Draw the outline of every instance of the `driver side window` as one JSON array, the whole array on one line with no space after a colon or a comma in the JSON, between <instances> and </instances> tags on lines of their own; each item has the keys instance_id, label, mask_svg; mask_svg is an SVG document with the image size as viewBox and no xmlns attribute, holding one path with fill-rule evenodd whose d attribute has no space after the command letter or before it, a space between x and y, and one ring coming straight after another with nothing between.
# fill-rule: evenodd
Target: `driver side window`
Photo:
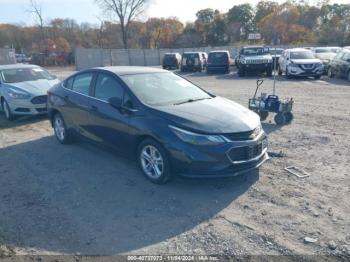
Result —
<instances>
[{"instance_id":1,"label":"driver side window","mask_svg":"<svg viewBox=\"0 0 350 262\"><path fill-rule=\"evenodd\" d=\"M97 77L94 96L96 98L107 102L109 98L116 97L123 99L123 88L115 78L107 74L105 74L99 73Z\"/></svg>"}]
</instances>

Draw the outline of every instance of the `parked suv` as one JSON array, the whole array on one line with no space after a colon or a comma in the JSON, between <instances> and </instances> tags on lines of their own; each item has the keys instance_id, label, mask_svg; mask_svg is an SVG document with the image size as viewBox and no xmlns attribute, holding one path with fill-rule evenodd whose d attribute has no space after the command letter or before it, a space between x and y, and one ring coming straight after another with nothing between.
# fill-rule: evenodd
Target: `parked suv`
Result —
<instances>
[{"instance_id":1,"label":"parked suv","mask_svg":"<svg viewBox=\"0 0 350 262\"><path fill-rule=\"evenodd\" d=\"M205 69L207 62L206 57L206 53L202 52L185 52L184 54L183 52L181 63L181 70L182 72L187 71L197 71L201 72Z\"/></svg>"},{"instance_id":2,"label":"parked suv","mask_svg":"<svg viewBox=\"0 0 350 262\"><path fill-rule=\"evenodd\" d=\"M273 64L273 59L270 53L268 48L265 48L261 46L256 46L254 47L245 47L241 49L237 63L238 69L238 74L240 77L244 76L249 72L262 72L267 74L267 76L272 76Z\"/></svg>"},{"instance_id":3,"label":"parked suv","mask_svg":"<svg viewBox=\"0 0 350 262\"><path fill-rule=\"evenodd\" d=\"M318 80L323 74L323 65L321 60L316 58L313 53L309 50L302 48L295 48L293 49L288 49L284 51L282 55L279 59L279 64L278 69L279 75L285 74L288 79L293 76L300 77L313 77Z\"/></svg>"},{"instance_id":4,"label":"parked suv","mask_svg":"<svg viewBox=\"0 0 350 262\"><path fill-rule=\"evenodd\" d=\"M329 65L328 72L328 76L330 77L337 76L342 77L346 77L350 82L350 50L343 49L343 51L339 52L330 63Z\"/></svg>"},{"instance_id":5,"label":"parked suv","mask_svg":"<svg viewBox=\"0 0 350 262\"><path fill-rule=\"evenodd\" d=\"M163 58L163 60L162 65L163 69L179 69L180 67L181 59L181 55L178 53L166 53Z\"/></svg>"},{"instance_id":6,"label":"parked suv","mask_svg":"<svg viewBox=\"0 0 350 262\"><path fill-rule=\"evenodd\" d=\"M207 69L207 73L218 72L218 71L226 73L229 73L230 71L230 60L231 60L229 51L211 51L208 56Z\"/></svg>"}]
</instances>

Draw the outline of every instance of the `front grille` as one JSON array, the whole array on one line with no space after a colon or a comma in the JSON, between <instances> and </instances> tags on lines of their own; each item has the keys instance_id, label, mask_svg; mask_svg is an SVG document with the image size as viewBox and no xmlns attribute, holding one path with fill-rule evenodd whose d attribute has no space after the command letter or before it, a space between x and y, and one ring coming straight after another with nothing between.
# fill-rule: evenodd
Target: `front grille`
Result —
<instances>
[{"instance_id":1,"label":"front grille","mask_svg":"<svg viewBox=\"0 0 350 262\"><path fill-rule=\"evenodd\" d=\"M47 95L41 95L43 96L38 96L33 98L31 101L31 103L36 104L46 104L47 102Z\"/></svg>"},{"instance_id":2,"label":"front grille","mask_svg":"<svg viewBox=\"0 0 350 262\"><path fill-rule=\"evenodd\" d=\"M314 69L315 65L313 64L301 64L299 65L301 69L306 70L310 70Z\"/></svg>"},{"instance_id":3,"label":"front grille","mask_svg":"<svg viewBox=\"0 0 350 262\"><path fill-rule=\"evenodd\" d=\"M47 112L47 108L46 107L44 108L36 108L36 109L38 113L42 113Z\"/></svg>"},{"instance_id":4,"label":"front grille","mask_svg":"<svg viewBox=\"0 0 350 262\"><path fill-rule=\"evenodd\" d=\"M259 143L259 144L248 146L233 148L230 150L229 150L227 154L229 158L232 162L239 161L246 161L254 158L260 155L261 155L263 148L262 143Z\"/></svg>"},{"instance_id":5,"label":"front grille","mask_svg":"<svg viewBox=\"0 0 350 262\"><path fill-rule=\"evenodd\" d=\"M256 129L249 131L245 132L233 133L228 133L222 135L231 141L242 141L253 140L260 134L261 130L261 128L256 128Z\"/></svg>"},{"instance_id":6,"label":"front grille","mask_svg":"<svg viewBox=\"0 0 350 262\"><path fill-rule=\"evenodd\" d=\"M268 63L268 60L264 59L248 59L250 60L246 60L247 64L264 64Z\"/></svg>"},{"instance_id":7,"label":"front grille","mask_svg":"<svg viewBox=\"0 0 350 262\"><path fill-rule=\"evenodd\" d=\"M26 112L30 112L30 109L26 108L16 108L15 110L16 112L20 112L25 113Z\"/></svg>"}]
</instances>

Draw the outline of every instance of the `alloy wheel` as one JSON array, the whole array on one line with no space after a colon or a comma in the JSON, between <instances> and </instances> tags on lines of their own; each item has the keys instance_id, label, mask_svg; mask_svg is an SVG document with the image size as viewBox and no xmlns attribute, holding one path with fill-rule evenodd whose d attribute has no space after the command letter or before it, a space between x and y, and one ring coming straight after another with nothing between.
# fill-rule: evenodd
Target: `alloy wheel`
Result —
<instances>
[{"instance_id":1,"label":"alloy wheel","mask_svg":"<svg viewBox=\"0 0 350 262\"><path fill-rule=\"evenodd\" d=\"M64 141L65 137L65 128L64 123L62 119L58 114L55 118L54 123L54 128L56 136L60 141Z\"/></svg>"},{"instance_id":2,"label":"alloy wheel","mask_svg":"<svg viewBox=\"0 0 350 262\"><path fill-rule=\"evenodd\" d=\"M163 175L164 171L164 161L162 156L158 149L154 146L150 145L146 145L141 151L140 157L141 159L141 165L143 170L145 174L151 178L155 179L159 178Z\"/></svg>"}]
</instances>

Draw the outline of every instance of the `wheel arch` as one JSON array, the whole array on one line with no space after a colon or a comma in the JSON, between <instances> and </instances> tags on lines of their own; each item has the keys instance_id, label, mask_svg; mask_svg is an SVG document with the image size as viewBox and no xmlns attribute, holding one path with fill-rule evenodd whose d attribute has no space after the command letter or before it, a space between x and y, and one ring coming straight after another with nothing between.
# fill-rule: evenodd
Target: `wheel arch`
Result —
<instances>
[{"instance_id":1,"label":"wheel arch","mask_svg":"<svg viewBox=\"0 0 350 262\"><path fill-rule=\"evenodd\" d=\"M48 114L49 114L49 118L51 125L52 127L53 125L53 120L54 116L58 113L61 113L56 109L51 109Z\"/></svg>"}]
</instances>

